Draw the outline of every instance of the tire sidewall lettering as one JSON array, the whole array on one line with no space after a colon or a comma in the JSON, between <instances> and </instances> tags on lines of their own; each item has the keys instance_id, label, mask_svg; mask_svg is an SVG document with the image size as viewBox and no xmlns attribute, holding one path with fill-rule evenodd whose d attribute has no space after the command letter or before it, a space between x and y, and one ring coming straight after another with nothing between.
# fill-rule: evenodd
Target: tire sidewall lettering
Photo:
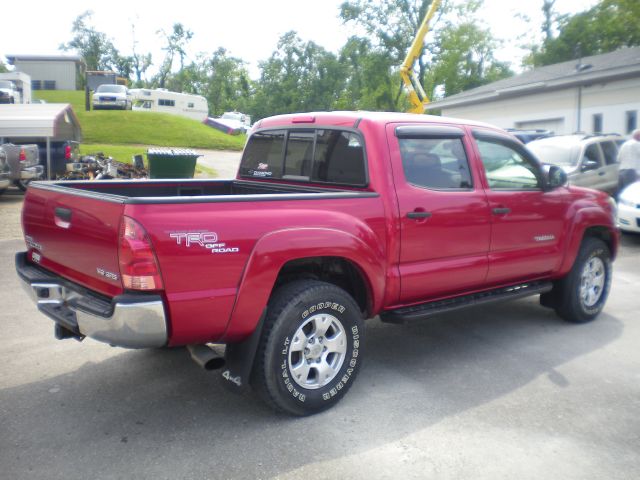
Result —
<instances>
[{"instance_id":1,"label":"tire sidewall lettering","mask_svg":"<svg viewBox=\"0 0 640 480\"><path fill-rule=\"evenodd\" d=\"M347 307L338 302L328 300L305 306L299 315L299 322L291 327L289 334L285 336L280 349L279 375L284 391L298 402L304 403L313 399L323 402L331 400L342 391L351 380L357 369L360 350L361 334L359 327L352 322L349 316ZM288 365L289 352L293 335L301 323L308 319L311 315L324 312L332 314L338 318L343 325L347 334L348 342L347 355L339 371L329 384L319 389L305 389L293 381Z\"/></svg>"}]
</instances>

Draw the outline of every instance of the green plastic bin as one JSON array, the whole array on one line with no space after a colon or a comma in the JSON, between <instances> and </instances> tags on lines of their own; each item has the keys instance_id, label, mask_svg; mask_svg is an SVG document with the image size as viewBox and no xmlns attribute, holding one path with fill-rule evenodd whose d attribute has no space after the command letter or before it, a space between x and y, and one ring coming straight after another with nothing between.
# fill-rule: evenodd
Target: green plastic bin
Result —
<instances>
[{"instance_id":1,"label":"green plastic bin","mask_svg":"<svg viewBox=\"0 0 640 480\"><path fill-rule=\"evenodd\" d=\"M168 178L194 178L195 170L197 159L201 155L190 149L166 148L147 149L147 155L149 171L149 176L151 179Z\"/></svg>"}]
</instances>

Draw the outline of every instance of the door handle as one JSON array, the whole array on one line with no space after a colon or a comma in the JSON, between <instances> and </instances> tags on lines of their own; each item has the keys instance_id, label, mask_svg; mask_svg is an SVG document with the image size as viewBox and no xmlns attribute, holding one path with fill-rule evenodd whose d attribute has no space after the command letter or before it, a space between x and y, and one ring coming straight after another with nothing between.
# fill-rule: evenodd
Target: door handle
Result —
<instances>
[{"instance_id":1,"label":"door handle","mask_svg":"<svg viewBox=\"0 0 640 480\"><path fill-rule=\"evenodd\" d=\"M510 208L503 207L499 207L497 208L493 208L492 213L495 215L503 215L507 214L511 212Z\"/></svg>"},{"instance_id":2,"label":"door handle","mask_svg":"<svg viewBox=\"0 0 640 480\"><path fill-rule=\"evenodd\" d=\"M599 176L604 176L606 172L602 172L604 171L598 173Z\"/></svg>"},{"instance_id":3,"label":"door handle","mask_svg":"<svg viewBox=\"0 0 640 480\"><path fill-rule=\"evenodd\" d=\"M408 212L406 216L410 219L424 219L429 218L432 216L431 212L419 211L411 211L413 212Z\"/></svg>"}]
</instances>

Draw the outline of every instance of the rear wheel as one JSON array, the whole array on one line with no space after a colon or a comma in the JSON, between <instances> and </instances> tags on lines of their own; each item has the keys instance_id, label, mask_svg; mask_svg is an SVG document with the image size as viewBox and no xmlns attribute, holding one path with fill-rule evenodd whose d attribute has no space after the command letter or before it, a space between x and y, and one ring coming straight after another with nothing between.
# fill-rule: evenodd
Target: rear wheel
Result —
<instances>
[{"instance_id":1,"label":"rear wheel","mask_svg":"<svg viewBox=\"0 0 640 480\"><path fill-rule=\"evenodd\" d=\"M576 323L583 323L593 320L603 309L607 299L610 287L612 270L611 265L611 255L607 246L602 240L594 238L586 238L583 242L577 257L571 270L565 278L558 282L551 293L553 297L554 308L559 316L568 321Z\"/></svg>"},{"instance_id":2,"label":"rear wheel","mask_svg":"<svg viewBox=\"0 0 640 480\"><path fill-rule=\"evenodd\" d=\"M252 384L262 398L275 409L294 415L302 416L316 413L331 407L343 397L355 379L361 362L363 325L363 319L359 307L350 295L334 285L313 280L304 280L290 283L277 290L269 304L263 335L259 345L253 371Z\"/></svg>"}]
</instances>

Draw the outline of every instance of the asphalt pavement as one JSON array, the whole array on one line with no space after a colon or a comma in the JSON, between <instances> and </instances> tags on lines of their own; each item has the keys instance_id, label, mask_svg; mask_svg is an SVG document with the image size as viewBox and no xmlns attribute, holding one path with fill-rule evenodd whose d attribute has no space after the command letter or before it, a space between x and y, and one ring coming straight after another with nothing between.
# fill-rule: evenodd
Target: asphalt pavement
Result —
<instances>
[{"instance_id":1,"label":"asphalt pavement","mask_svg":"<svg viewBox=\"0 0 640 480\"><path fill-rule=\"evenodd\" d=\"M221 388L217 374L199 369L183 349L135 351L109 347L94 341L54 340L52 321L38 313L19 286L13 264L14 253L25 248L15 224L19 224L20 194L0 196L0 327L0 478L7 479L298 479L595 479L637 479L640 471L640 236L625 236L615 270L611 296L603 314L593 323L581 325L566 324L532 298L441 315L425 323L394 327L371 319L366 332L365 362L357 380L343 401L328 412L302 419L275 414L250 393L237 396Z\"/></svg>"}]
</instances>

